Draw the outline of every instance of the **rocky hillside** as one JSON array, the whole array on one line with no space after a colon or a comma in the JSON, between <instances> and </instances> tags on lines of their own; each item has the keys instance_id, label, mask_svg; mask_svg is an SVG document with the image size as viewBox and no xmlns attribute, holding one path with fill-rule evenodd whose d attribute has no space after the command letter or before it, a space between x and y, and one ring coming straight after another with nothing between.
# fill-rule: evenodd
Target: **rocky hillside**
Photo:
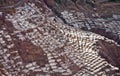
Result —
<instances>
[{"instance_id":1,"label":"rocky hillside","mask_svg":"<svg viewBox=\"0 0 120 76\"><path fill-rule=\"evenodd\" d=\"M114 40L119 43L120 43L120 7L119 9L120 3L118 2L112 2L105 0L87 0L87 2L86 2L83 0L61 0L63 1L59 0L60 1L62 2L60 3L59 3L53 0L49 1L50 0L45 0L45 2L48 6L48 7L52 9L57 16L61 18L64 22L65 23L71 26L78 27L76 28L82 29L88 31L89 31L102 35L106 37Z\"/></svg>"},{"instance_id":2,"label":"rocky hillside","mask_svg":"<svg viewBox=\"0 0 120 76\"><path fill-rule=\"evenodd\" d=\"M11 7L0 10L0 66L0 76L119 76L120 74L120 49L119 40L119 29L120 31L119 22L119 13L116 11L112 12L112 17L104 17L98 13L100 12L95 9L101 8L98 6L92 7L92 6L88 8L89 4L89 2L88 1L87 3L82 0L41 0L24 0L21 4L17 6L13 6L12 9L15 11L10 11ZM111 4L119 11L118 6L118 4L114 6L115 5ZM108 4L109 3L104 3L102 2L101 6ZM91 3L92 0L90 2Z\"/></svg>"}]
</instances>

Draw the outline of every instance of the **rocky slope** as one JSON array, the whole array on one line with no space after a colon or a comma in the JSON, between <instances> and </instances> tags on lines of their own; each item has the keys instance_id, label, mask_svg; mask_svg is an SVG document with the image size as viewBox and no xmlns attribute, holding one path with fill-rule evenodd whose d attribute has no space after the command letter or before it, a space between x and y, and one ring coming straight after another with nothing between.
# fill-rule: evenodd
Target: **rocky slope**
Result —
<instances>
[{"instance_id":1,"label":"rocky slope","mask_svg":"<svg viewBox=\"0 0 120 76\"><path fill-rule=\"evenodd\" d=\"M66 23L71 26L78 27L76 28L82 29L84 30L93 32L101 35L114 40L119 43L120 43L120 15L119 11L120 13L120 7L119 9L120 4L119 2L115 3L109 2L104 2L104 0L103 1L95 0L93 3L92 1L94 0L86 0L90 2L86 2L83 0L76 0L76 2L74 2L71 0L62 0L64 1L60 3L62 4L57 3L53 0L49 1L50 0L45 0L45 2L48 6L50 8L56 13L56 15L60 17L64 22L65 23ZM92 4L92 3L94 4L94 8Z\"/></svg>"},{"instance_id":2,"label":"rocky slope","mask_svg":"<svg viewBox=\"0 0 120 76\"><path fill-rule=\"evenodd\" d=\"M120 75L119 71L120 65L119 58L120 52L120 45L115 42L115 41L95 33L82 30L79 28L68 26L72 23L70 21L66 21L66 15L71 12L67 12L68 10L63 9L63 12L59 12L55 10L53 10L51 5L57 5L51 0L49 4L45 4L49 1L43 0L27 0L25 3L20 6L14 8L14 12L8 10L9 12L3 11L5 12L1 12L0 19L0 75L11 76L118 76ZM73 15L72 19L67 19L74 22L74 17ZM77 13L84 18L83 14ZM83 24L79 24L83 26L85 25ZM81 17L80 19L76 19L78 20L82 19ZM73 6L71 5L70 9ZM56 7L52 7L55 8L56 10ZM65 17L64 15L65 12Z\"/></svg>"}]
</instances>

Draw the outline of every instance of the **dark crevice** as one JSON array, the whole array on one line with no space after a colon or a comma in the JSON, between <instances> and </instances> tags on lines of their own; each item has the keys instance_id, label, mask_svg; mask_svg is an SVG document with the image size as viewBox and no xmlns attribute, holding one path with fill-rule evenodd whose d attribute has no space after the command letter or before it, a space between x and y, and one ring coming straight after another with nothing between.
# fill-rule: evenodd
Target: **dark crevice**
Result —
<instances>
[{"instance_id":1,"label":"dark crevice","mask_svg":"<svg viewBox=\"0 0 120 76\"><path fill-rule=\"evenodd\" d=\"M44 0L44 2L47 6L49 8L54 12L57 16L58 17L66 24L67 24L66 20L62 17L61 18L61 13L58 12L55 7L51 6L47 3L47 0Z\"/></svg>"}]
</instances>

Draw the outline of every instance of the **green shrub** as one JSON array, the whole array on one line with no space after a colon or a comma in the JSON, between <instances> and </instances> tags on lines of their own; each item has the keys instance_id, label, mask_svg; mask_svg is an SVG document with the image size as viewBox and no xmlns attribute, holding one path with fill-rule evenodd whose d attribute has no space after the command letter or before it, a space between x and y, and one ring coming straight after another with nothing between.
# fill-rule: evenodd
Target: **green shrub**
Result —
<instances>
[{"instance_id":1,"label":"green shrub","mask_svg":"<svg viewBox=\"0 0 120 76\"><path fill-rule=\"evenodd\" d=\"M55 0L56 3L61 4L62 3L61 0Z\"/></svg>"}]
</instances>

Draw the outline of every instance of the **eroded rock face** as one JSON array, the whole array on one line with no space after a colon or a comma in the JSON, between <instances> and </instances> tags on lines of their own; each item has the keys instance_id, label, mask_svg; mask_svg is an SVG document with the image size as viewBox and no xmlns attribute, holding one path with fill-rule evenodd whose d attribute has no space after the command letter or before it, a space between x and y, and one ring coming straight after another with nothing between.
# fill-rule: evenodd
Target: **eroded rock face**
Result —
<instances>
[{"instance_id":1,"label":"eroded rock face","mask_svg":"<svg viewBox=\"0 0 120 76\"><path fill-rule=\"evenodd\" d=\"M115 58L118 57L119 49L120 46L114 41L100 35L91 32L87 32L80 29L69 26L62 21L59 17L57 17L51 9L49 9L43 0L29 0L22 6L17 7L15 8L16 12L11 14L3 12L2 17L0 21L0 75L13 76L93 76L95 75L100 76L104 75L106 76L119 75L119 68L117 63L116 65L116 60L111 56L116 56ZM113 44L118 51L110 51L113 52L109 54L109 49ZM116 54L112 55L112 53Z\"/></svg>"}]
</instances>

